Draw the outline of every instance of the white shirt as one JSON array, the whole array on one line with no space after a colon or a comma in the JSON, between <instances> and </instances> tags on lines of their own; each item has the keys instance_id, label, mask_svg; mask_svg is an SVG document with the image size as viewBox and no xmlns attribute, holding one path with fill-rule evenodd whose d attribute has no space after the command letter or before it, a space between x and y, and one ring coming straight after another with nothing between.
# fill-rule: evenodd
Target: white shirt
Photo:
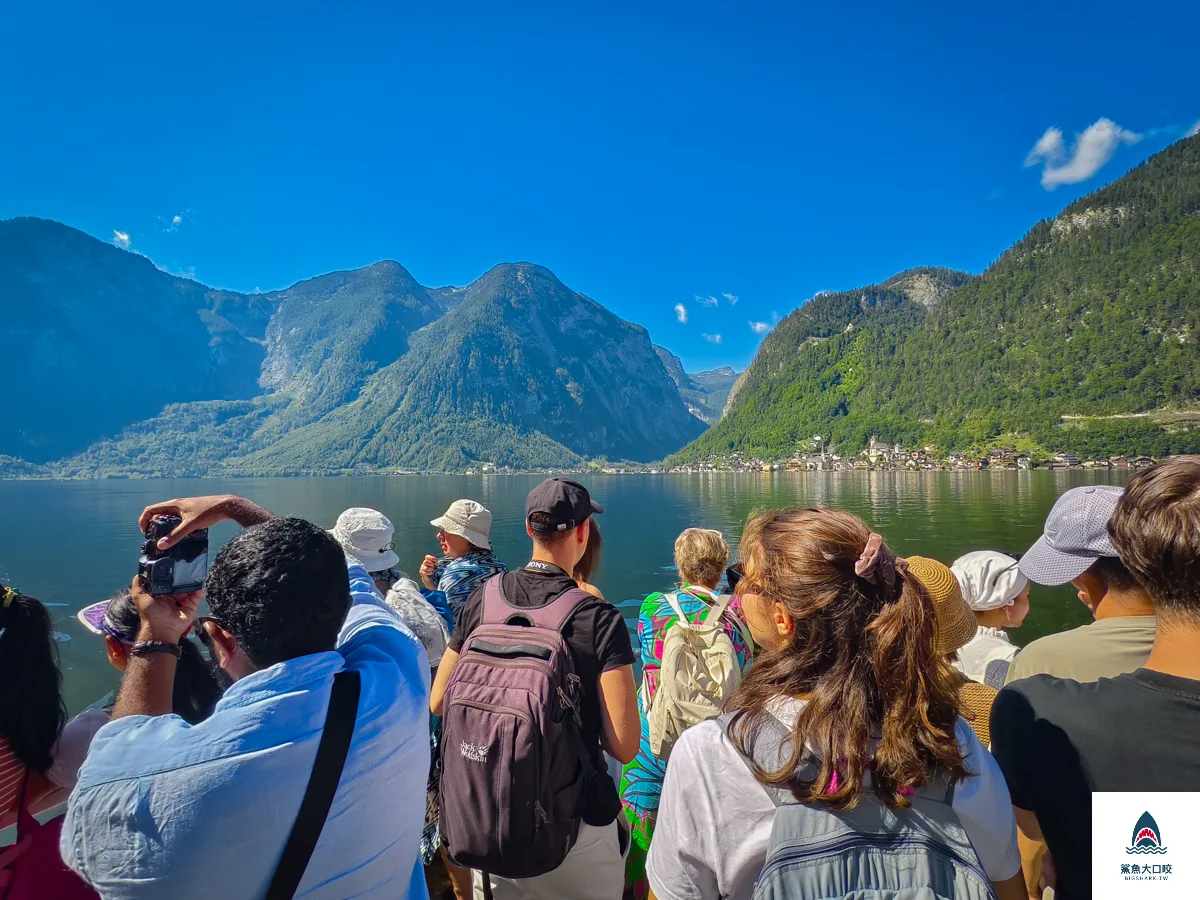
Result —
<instances>
[{"instance_id":1,"label":"white shirt","mask_svg":"<svg viewBox=\"0 0 1200 900\"><path fill-rule=\"evenodd\" d=\"M1020 648L1012 643L1003 629L982 626L978 626L976 634L966 645L959 649L954 666L969 679L982 683L991 683L993 687L1003 686L1003 676L998 684L987 681L987 671L989 664L996 662L1011 663ZM1000 675L1006 675L1007 667Z\"/></svg>"},{"instance_id":2,"label":"white shirt","mask_svg":"<svg viewBox=\"0 0 1200 900\"><path fill-rule=\"evenodd\" d=\"M668 765L655 830L647 861L647 873L651 889L660 900L749 900L764 863L776 808L714 719L689 728L674 746ZM952 805L976 851L985 873L993 882L1010 878L1021 870L1016 827L1007 786L997 764L962 718L955 729L969 771L977 774L955 788ZM791 701L799 709L802 701Z\"/></svg>"}]
</instances>

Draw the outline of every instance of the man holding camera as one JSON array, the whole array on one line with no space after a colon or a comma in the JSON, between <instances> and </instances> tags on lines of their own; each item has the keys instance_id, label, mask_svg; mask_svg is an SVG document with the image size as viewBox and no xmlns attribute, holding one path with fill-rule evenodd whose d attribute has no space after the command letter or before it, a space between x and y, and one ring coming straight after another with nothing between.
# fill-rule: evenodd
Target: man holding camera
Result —
<instances>
[{"instance_id":1,"label":"man holding camera","mask_svg":"<svg viewBox=\"0 0 1200 900\"><path fill-rule=\"evenodd\" d=\"M196 618L200 594L154 593L140 575L131 589L142 619L110 723L98 732L69 803L61 840L62 858L107 900L266 897L346 898L424 897L425 885L418 850L424 815L428 749L429 666L423 647L378 596L367 573L326 531L301 519L279 518L241 498L228 495L176 500L146 508L142 530L159 514L174 514L183 521L157 545L163 551L187 536L227 519L246 527L217 556L204 589L211 616ZM174 672L180 639L193 628L231 684L210 718L194 727L171 713Z\"/></svg>"}]
</instances>

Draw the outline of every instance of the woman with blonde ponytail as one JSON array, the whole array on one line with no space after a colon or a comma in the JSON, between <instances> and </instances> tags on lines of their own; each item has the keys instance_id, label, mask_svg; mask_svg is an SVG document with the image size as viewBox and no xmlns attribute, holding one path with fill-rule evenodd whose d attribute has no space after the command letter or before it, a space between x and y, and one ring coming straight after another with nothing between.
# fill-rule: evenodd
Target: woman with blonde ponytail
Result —
<instances>
[{"instance_id":1,"label":"woman with blonde ponytail","mask_svg":"<svg viewBox=\"0 0 1200 900\"><path fill-rule=\"evenodd\" d=\"M745 527L739 552L741 577L735 589L753 638L764 650L726 706L725 715L687 730L672 751L647 868L652 897L749 900L763 869L781 791L808 810L852 810L868 798L903 818L914 794L945 783L953 811L1000 900L1025 897L1010 798L998 767L958 712L955 677L936 650L934 609L925 588L867 525L849 513L825 509L790 509L756 513ZM777 765L763 765L755 748L769 735L779 735ZM850 884L852 890L878 887Z\"/></svg>"}]
</instances>

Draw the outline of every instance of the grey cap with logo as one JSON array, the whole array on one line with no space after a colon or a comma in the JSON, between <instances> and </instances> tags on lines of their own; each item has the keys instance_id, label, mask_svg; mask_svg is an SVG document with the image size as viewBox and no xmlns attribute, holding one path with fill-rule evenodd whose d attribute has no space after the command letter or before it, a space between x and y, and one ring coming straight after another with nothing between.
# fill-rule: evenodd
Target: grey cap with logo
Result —
<instances>
[{"instance_id":1,"label":"grey cap with logo","mask_svg":"<svg viewBox=\"0 0 1200 900\"><path fill-rule=\"evenodd\" d=\"M1020 560L1019 569L1031 582L1047 586L1057 586L1071 582L1102 557L1117 558L1118 554L1109 537L1108 525L1124 488L1116 486L1093 485L1069 489L1056 502L1047 517L1043 535Z\"/></svg>"}]
</instances>

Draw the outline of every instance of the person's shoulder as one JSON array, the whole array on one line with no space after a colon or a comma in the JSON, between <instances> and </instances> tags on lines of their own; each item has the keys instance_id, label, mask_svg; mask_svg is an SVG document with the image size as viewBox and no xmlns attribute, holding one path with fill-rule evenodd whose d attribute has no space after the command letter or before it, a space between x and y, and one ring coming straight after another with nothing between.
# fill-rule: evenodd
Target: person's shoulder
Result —
<instances>
[{"instance_id":1,"label":"person's shoulder","mask_svg":"<svg viewBox=\"0 0 1200 900\"><path fill-rule=\"evenodd\" d=\"M1017 657L1031 660L1054 657L1068 651L1082 641L1087 641L1090 634L1089 629L1091 622L1068 630L1045 635L1032 641L1019 650Z\"/></svg>"},{"instance_id":2,"label":"person's shoulder","mask_svg":"<svg viewBox=\"0 0 1200 900\"><path fill-rule=\"evenodd\" d=\"M78 778L78 789L86 790L108 782L161 775L195 762L198 732L177 714L156 716L136 715L114 719L103 724L93 736Z\"/></svg>"},{"instance_id":3,"label":"person's shoulder","mask_svg":"<svg viewBox=\"0 0 1200 900\"><path fill-rule=\"evenodd\" d=\"M1005 713L1020 705L1026 707L1032 718L1054 721L1072 720L1081 716L1092 716L1095 712L1094 705L1098 685L1094 682L1083 683L1069 679L1043 674L1037 674L1009 683L997 694L993 708Z\"/></svg>"},{"instance_id":4,"label":"person's shoulder","mask_svg":"<svg viewBox=\"0 0 1200 900\"><path fill-rule=\"evenodd\" d=\"M671 752L671 763L675 765L677 759L687 759L691 764L704 765L706 760L714 762L724 757L736 758L739 753L728 739L719 719L710 719L691 726L684 731L673 746Z\"/></svg>"},{"instance_id":5,"label":"person's shoulder","mask_svg":"<svg viewBox=\"0 0 1200 900\"><path fill-rule=\"evenodd\" d=\"M656 591L647 595L643 600L639 608L639 615L643 615L652 617L658 614L659 609L665 604L665 593L661 591Z\"/></svg>"}]
</instances>

